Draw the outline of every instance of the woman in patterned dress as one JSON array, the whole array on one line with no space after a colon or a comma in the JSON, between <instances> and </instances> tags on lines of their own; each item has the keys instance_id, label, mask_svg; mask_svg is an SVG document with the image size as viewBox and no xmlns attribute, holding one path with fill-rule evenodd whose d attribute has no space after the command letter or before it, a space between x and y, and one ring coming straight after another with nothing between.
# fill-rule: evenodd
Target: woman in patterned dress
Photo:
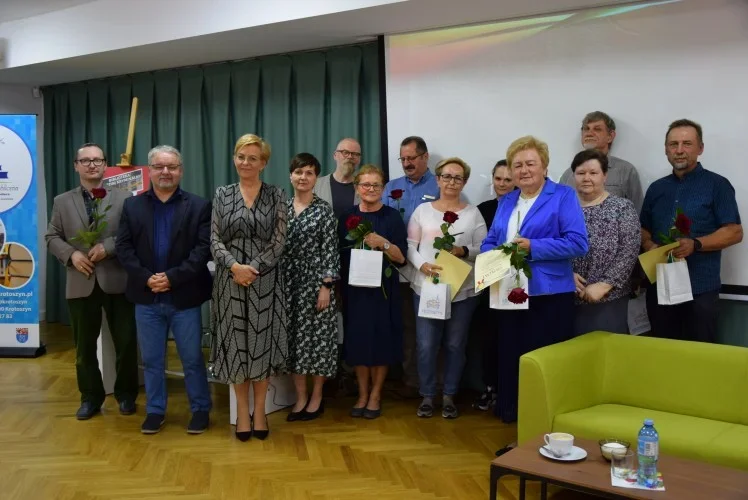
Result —
<instances>
[{"instance_id":1,"label":"woman in patterned dress","mask_svg":"<svg viewBox=\"0 0 748 500\"><path fill-rule=\"evenodd\" d=\"M287 241L281 263L284 274L288 300L288 330L289 350L288 367L293 375L297 396L296 403L287 417L288 421L315 419L323 413L322 389L326 377L335 377L338 353L337 335L338 331L335 298L332 288L339 274L340 266L337 235L337 222L330 204L315 195L313 189L320 171L320 162L310 153L300 153L293 157L290 166L290 178L294 191L294 197L288 201L288 228ZM313 376L313 391L310 399L307 388L307 375Z\"/></svg>"},{"instance_id":2,"label":"woman in patterned dress","mask_svg":"<svg viewBox=\"0 0 748 500\"><path fill-rule=\"evenodd\" d=\"M212 298L212 330L214 337L212 357L214 377L233 385L237 403L236 436L244 442L253 436L264 440L270 433L264 411L269 377L284 370L287 352L286 325L286 300L282 274L277 265L286 241L287 213L286 197L281 189L260 181L260 174L267 164L271 153L269 144L255 134L245 134L236 142L233 161L239 177L239 183L217 188L213 204L211 234L211 249L216 268ZM251 417L249 410L249 390L251 383L254 391L254 410Z\"/></svg>"},{"instance_id":3,"label":"woman in patterned dress","mask_svg":"<svg viewBox=\"0 0 748 500\"><path fill-rule=\"evenodd\" d=\"M641 229L638 215L631 201L609 194L605 189L608 167L608 157L596 150L586 150L577 154L572 162L571 167L575 179L577 192L584 215L589 241L589 252L584 256L573 259L573 268L576 285L575 328L574 334L579 335L597 330L628 334L628 303L631 290L631 276L639 254Z\"/></svg>"}]
</instances>

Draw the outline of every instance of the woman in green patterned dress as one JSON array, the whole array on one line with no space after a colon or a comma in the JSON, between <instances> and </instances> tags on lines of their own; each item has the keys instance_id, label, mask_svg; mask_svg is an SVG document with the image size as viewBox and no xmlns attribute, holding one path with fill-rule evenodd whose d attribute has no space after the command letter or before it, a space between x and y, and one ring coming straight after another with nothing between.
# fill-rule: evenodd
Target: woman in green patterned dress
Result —
<instances>
[{"instance_id":1,"label":"woman in green patterned dress","mask_svg":"<svg viewBox=\"0 0 748 500\"><path fill-rule=\"evenodd\" d=\"M322 389L325 379L336 374L338 354L337 333L337 311L333 286L340 269L336 219L331 206L312 192L320 171L320 162L310 153L299 153L290 162L290 178L294 191L294 197L288 201L288 228L286 244L282 260L288 299L288 333L289 349L288 368L292 372L298 400L287 417L288 421L315 419L323 413ZM313 381L313 390L310 398L307 389L307 377L311 374Z\"/></svg>"}]
</instances>

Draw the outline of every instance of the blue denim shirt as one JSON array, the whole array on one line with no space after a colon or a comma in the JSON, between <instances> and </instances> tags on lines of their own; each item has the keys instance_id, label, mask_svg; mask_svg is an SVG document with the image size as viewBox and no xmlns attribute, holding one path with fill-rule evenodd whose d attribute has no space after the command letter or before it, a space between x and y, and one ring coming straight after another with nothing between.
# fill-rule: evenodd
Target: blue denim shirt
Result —
<instances>
[{"instance_id":1,"label":"blue denim shirt","mask_svg":"<svg viewBox=\"0 0 748 500\"><path fill-rule=\"evenodd\" d=\"M667 235L674 220L677 208L681 208L692 221L690 237L694 238L711 234L722 226L732 223L741 224L734 188L728 180L720 175L704 169L699 162L695 169L680 179L675 175L671 174L652 183L646 193L640 217L641 226L652 234L653 239L657 244L662 244L660 233ZM721 262L721 251L695 252L686 258L692 287L692 293L695 295L719 290L721 286L720 272Z\"/></svg>"},{"instance_id":2,"label":"blue denim shirt","mask_svg":"<svg viewBox=\"0 0 748 500\"><path fill-rule=\"evenodd\" d=\"M437 200L440 192L435 175L428 169L418 182L414 183L405 176L395 179L389 181L385 187L382 197L382 203L396 209L400 208L404 210L402 213L406 228L410 218L415 210L420 204ZM398 204L398 200L394 200L389 197L390 193L397 189L403 189L403 195Z\"/></svg>"}]
</instances>

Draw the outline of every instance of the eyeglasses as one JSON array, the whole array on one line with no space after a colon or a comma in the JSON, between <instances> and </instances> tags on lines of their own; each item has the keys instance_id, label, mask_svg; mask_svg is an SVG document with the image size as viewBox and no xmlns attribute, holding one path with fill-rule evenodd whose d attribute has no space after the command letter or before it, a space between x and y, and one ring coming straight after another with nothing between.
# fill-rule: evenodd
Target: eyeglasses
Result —
<instances>
[{"instance_id":1,"label":"eyeglasses","mask_svg":"<svg viewBox=\"0 0 748 500\"><path fill-rule=\"evenodd\" d=\"M236 161L240 163L256 163L258 162L262 159L256 156L246 156L239 154L235 156Z\"/></svg>"},{"instance_id":2,"label":"eyeglasses","mask_svg":"<svg viewBox=\"0 0 748 500\"><path fill-rule=\"evenodd\" d=\"M156 164L158 165L149 165L153 170L157 171L168 170L168 172L173 173L177 171L181 166L181 164L172 165L170 164L164 165L160 165Z\"/></svg>"},{"instance_id":3,"label":"eyeglasses","mask_svg":"<svg viewBox=\"0 0 748 500\"><path fill-rule=\"evenodd\" d=\"M407 157L408 156L399 157L398 160L401 164L409 163L413 163L418 158L423 156L426 152L413 156Z\"/></svg>"},{"instance_id":4,"label":"eyeglasses","mask_svg":"<svg viewBox=\"0 0 748 500\"><path fill-rule=\"evenodd\" d=\"M465 179L463 177L459 176L454 176L447 174L443 174L439 176L445 183L449 183L453 181L458 185L463 183Z\"/></svg>"},{"instance_id":5,"label":"eyeglasses","mask_svg":"<svg viewBox=\"0 0 748 500\"><path fill-rule=\"evenodd\" d=\"M357 184L357 188L358 187L362 188L367 191L371 190L376 191L381 191L383 188L383 184L378 184L365 183L361 184Z\"/></svg>"},{"instance_id":6,"label":"eyeglasses","mask_svg":"<svg viewBox=\"0 0 748 500\"><path fill-rule=\"evenodd\" d=\"M356 152L345 150L337 150L334 152L338 153L347 158L349 157L354 158L358 158L362 157L360 152Z\"/></svg>"},{"instance_id":7,"label":"eyeglasses","mask_svg":"<svg viewBox=\"0 0 748 500\"><path fill-rule=\"evenodd\" d=\"M105 164L106 160L102 158L97 158L93 159L87 158L82 158L84 159L79 159L75 161L86 168L92 164L97 167L99 167Z\"/></svg>"}]
</instances>

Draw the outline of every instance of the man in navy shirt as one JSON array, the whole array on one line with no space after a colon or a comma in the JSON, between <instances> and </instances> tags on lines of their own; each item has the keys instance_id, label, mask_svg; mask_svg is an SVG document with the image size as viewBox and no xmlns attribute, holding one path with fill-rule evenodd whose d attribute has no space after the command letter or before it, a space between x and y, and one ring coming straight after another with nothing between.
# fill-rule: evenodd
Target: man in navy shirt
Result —
<instances>
[{"instance_id":1,"label":"man in navy shirt","mask_svg":"<svg viewBox=\"0 0 748 500\"><path fill-rule=\"evenodd\" d=\"M146 416L140 431L145 434L157 434L165 421L167 401L165 370L166 343L169 330L173 333L184 370L186 389L192 415L186 431L192 435L207 431L212 404L202 349L201 306L211 295L212 279L207 266L210 256L211 202L182 190L179 185L183 172L182 157L178 150L170 146L156 146L148 154L151 189L142 195L129 198L124 205L116 243L117 255L128 275L126 297L135 304L138 344L143 362L146 393Z\"/></svg>"},{"instance_id":2,"label":"man in navy shirt","mask_svg":"<svg viewBox=\"0 0 748 500\"><path fill-rule=\"evenodd\" d=\"M701 125L690 120L682 119L671 123L666 134L665 151L673 170L671 174L654 182L647 191L640 216L643 250L649 251L663 244L658 235L668 233L679 207L692 222L690 236L679 239L680 245L672 252L675 258L686 258L694 300L673 306L657 305L656 283L647 290L647 307L653 333L659 337L708 342L715 342L717 337L718 303L720 287L721 250L742 241L743 232L734 189L727 179L702 167L698 159L704 149Z\"/></svg>"},{"instance_id":3,"label":"man in navy shirt","mask_svg":"<svg viewBox=\"0 0 748 500\"><path fill-rule=\"evenodd\" d=\"M382 195L382 203L397 209L401 212L406 227L412 214L421 203L432 202L439 198L439 188L435 176L428 168L429 155L427 146L423 138L416 136L408 136L401 142L399 159L405 176L388 181ZM415 315L412 290L409 283L416 271L411 264L401 267L400 287L403 300L402 311L403 317L404 359L403 363L405 391L406 396L418 397L418 380L416 364Z\"/></svg>"}]
</instances>

